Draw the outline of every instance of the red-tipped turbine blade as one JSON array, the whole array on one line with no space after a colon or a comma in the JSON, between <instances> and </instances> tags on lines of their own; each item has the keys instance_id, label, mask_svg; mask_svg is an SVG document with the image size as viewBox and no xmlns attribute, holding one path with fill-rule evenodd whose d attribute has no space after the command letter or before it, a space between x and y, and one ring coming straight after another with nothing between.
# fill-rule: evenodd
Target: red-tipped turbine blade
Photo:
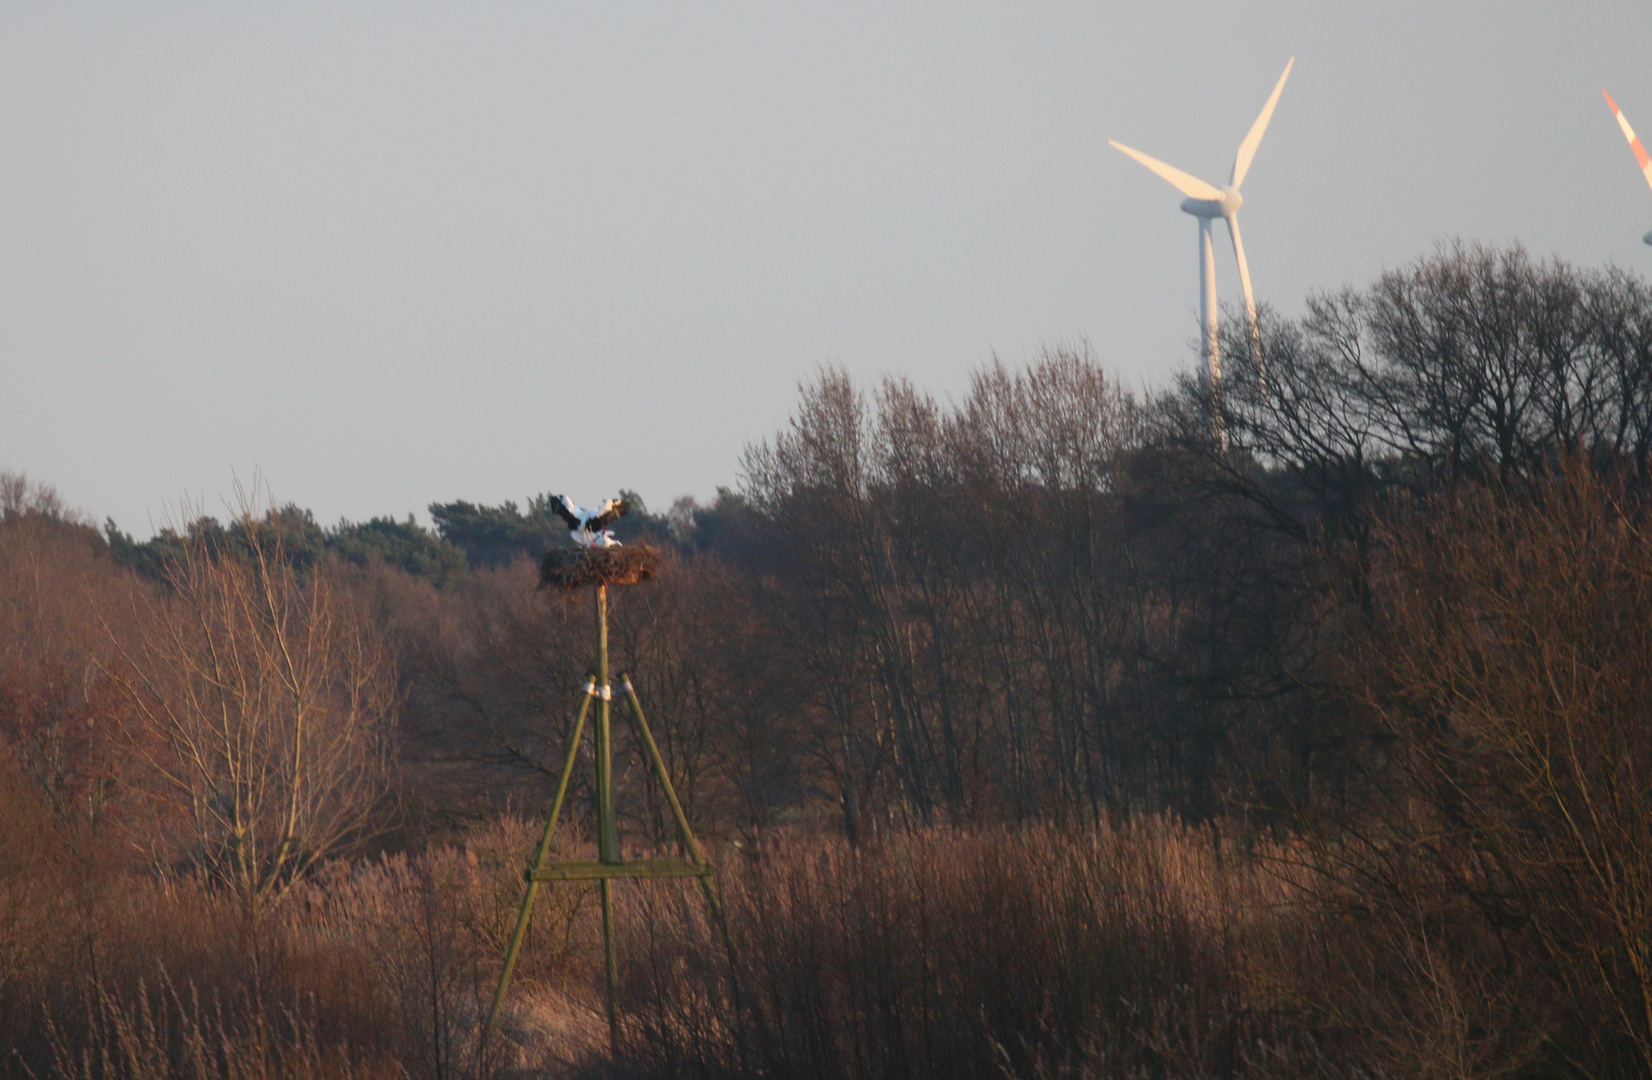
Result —
<instances>
[{"instance_id":1,"label":"red-tipped turbine blade","mask_svg":"<svg viewBox=\"0 0 1652 1080\"><path fill-rule=\"evenodd\" d=\"M1652 159L1615 102L1603 88L1602 93L1632 149L1641 168L1650 186L1652 186Z\"/></svg>"}]
</instances>

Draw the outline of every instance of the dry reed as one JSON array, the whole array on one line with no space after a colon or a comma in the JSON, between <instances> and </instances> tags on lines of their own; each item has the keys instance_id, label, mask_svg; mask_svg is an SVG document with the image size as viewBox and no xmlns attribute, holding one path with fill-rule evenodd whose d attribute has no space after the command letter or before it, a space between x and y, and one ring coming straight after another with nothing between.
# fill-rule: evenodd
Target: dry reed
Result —
<instances>
[{"instance_id":1,"label":"dry reed","mask_svg":"<svg viewBox=\"0 0 1652 1080\"><path fill-rule=\"evenodd\" d=\"M474 830L458 843L422 853L332 864L313 880L294 886L280 906L254 921L235 897L205 878L159 879L135 873L81 885L71 868L47 865L0 875L0 1044L0 1076L104 1080L166 1076L221 1080L398 1075L443 1080L513 1069L550 1077L583 1067L597 1051L598 1013L584 996L600 954L582 916L584 894L566 891L549 896L537 909L521 993L506 1016L506 1034L488 1061L476 1061L477 1021L496 980L498 960L518 902L522 859L533 844L534 824L507 816Z\"/></svg>"},{"instance_id":2,"label":"dry reed","mask_svg":"<svg viewBox=\"0 0 1652 1080\"><path fill-rule=\"evenodd\" d=\"M1213 833L1155 819L1073 834L1042 827L977 831L930 830L858 849L813 837L775 842L758 861L729 864L722 879L732 953L694 903L656 890L631 896L647 930L633 938L628 962L629 1055L648 1075L803 1077L1237 1076L1259 1070L1261 1053L1283 1055L1291 1037L1272 1010L1264 964L1293 891L1254 862L1220 858Z\"/></svg>"}]
</instances>

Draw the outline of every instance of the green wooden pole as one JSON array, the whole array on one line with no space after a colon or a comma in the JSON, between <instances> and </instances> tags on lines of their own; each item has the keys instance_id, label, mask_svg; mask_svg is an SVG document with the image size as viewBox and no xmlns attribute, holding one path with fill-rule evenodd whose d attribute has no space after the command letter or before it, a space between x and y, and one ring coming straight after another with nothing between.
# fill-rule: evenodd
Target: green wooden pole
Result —
<instances>
[{"instance_id":1,"label":"green wooden pole","mask_svg":"<svg viewBox=\"0 0 1652 1080\"><path fill-rule=\"evenodd\" d=\"M608 655L607 590L606 584L598 584L597 589L598 653L597 691L599 695L597 737L599 860L606 863L620 862L612 782L612 757L609 670Z\"/></svg>"},{"instance_id":2,"label":"green wooden pole","mask_svg":"<svg viewBox=\"0 0 1652 1080\"><path fill-rule=\"evenodd\" d=\"M613 879L603 878L600 882L601 912L604 941L605 1006L609 1031L610 1051L617 1054L620 1040L620 1022L617 997L618 993L617 964L612 898Z\"/></svg>"},{"instance_id":3,"label":"green wooden pole","mask_svg":"<svg viewBox=\"0 0 1652 1080\"><path fill-rule=\"evenodd\" d=\"M503 966L499 983L478 1046L478 1058L499 1018L512 975L531 920L531 912L539 884L533 873L542 869L550 851L554 833L569 785L590 704L595 691L594 678L586 683L586 692L565 750L564 761L552 806L527 879L527 888Z\"/></svg>"},{"instance_id":4,"label":"green wooden pole","mask_svg":"<svg viewBox=\"0 0 1652 1080\"><path fill-rule=\"evenodd\" d=\"M597 584L596 594L598 645L598 673L599 693L597 740L599 862L606 864L619 864L620 858L612 786L611 720L608 651L607 584ZM604 939L605 997L611 1051L618 1051L619 1035L617 965L612 903L613 881L604 877L599 885Z\"/></svg>"}]
</instances>

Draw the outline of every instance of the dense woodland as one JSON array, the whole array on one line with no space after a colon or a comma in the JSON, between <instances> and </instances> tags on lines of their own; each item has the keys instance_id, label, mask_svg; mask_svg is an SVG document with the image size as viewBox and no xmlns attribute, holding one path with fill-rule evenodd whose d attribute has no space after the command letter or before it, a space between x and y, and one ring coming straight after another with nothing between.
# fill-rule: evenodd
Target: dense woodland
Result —
<instances>
[{"instance_id":1,"label":"dense woodland","mask_svg":"<svg viewBox=\"0 0 1652 1080\"><path fill-rule=\"evenodd\" d=\"M1652 1063L1652 552L1645 491L1652 445L1652 289L1637 275L1456 242L1359 288L1312 296L1297 320L1264 311L1260 352L1242 321L1224 326L1220 393L1193 373L1143 398L1124 391L1087 344L981 367L959 400L939 400L898 377L867 386L830 367L805 382L787 425L747 451L713 505L634 506L615 533L664 553L657 580L614 592L613 653L637 685L690 818L712 847L729 916L719 928L674 884L623 893L625 1039L606 1047L590 896L567 886L542 907L504 1039L479 1056L475 1037L592 653L593 601L538 589L537 560L569 537L543 495L498 506L434 503L427 530L410 517L328 526L256 489L216 515L195 507L148 541L91 521L21 474L0 474L0 1049L0 1076L609 1075L736 1077L1643 1076ZM636 748L620 736L616 769L628 852L668 845L671 820ZM589 832L579 770L569 851Z\"/></svg>"}]
</instances>

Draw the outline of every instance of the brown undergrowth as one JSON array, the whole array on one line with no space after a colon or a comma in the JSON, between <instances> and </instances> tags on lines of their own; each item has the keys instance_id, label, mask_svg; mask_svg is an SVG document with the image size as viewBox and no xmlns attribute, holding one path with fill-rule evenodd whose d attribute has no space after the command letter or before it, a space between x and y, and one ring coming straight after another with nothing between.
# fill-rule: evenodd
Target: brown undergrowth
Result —
<instances>
[{"instance_id":1,"label":"brown undergrowth","mask_svg":"<svg viewBox=\"0 0 1652 1080\"><path fill-rule=\"evenodd\" d=\"M0 993L0 1075L106 1080L174 1076L203 1080L260 1080L264 1078L407 1076L445 1078L527 1069L534 1075L556 1075L589 1058L595 1043L592 1003L580 1001L601 957L580 917L583 895L564 892L539 905L523 970L529 990L515 998L505 1023L515 1039L502 1040L488 1061L477 1062L476 1034L519 899L520 866L536 826L509 816L422 855L333 863L313 880L294 887L279 907L255 919L237 898L198 879L164 879L132 873L91 881L76 867L39 862L0 868Z\"/></svg>"},{"instance_id":2,"label":"brown undergrowth","mask_svg":"<svg viewBox=\"0 0 1652 1080\"><path fill-rule=\"evenodd\" d=\"M256 921L229 891L132 870L99 878L77 865L25 860L11 844L0 881L0 1076L101 1080L401 1077L1010 1078L1296 1078L1365 1075L1477 1077L1543 1075L1553 1024L1526 1024L1560 1001L1501 978L1496 942L1429 866L1411 868L1408 919L1340 856L1310 845L1248 845L1162 817L1068 830L1048 826L922 830L854 845L816 834L768 834L760 857L724 847L718 879L722 921L688 882L625 882L616 890L623 1031L612 1055L602 1017L601 930L590 885L546 887L497 1037L481 1060L476 1041L521 894L521 869L535 844L535 822L506 817L419 854L333 862ZM589 844L575 843L558 857L588 858Z\"/></svg>"},{"instance_id":3,"label":"brown undergrowth","mask_svg":"<svg viewBox=\"0 0 1652 1080\"><path fill-rule=\"evenodd\" d=\"M770 836L760 860L728 849L719 881L727 922L710 918L698 892L679 883L627 884L618 891L624 1034L617 1058L609 1057L602 1023L600 931L589 887L544 889L503 1024L486 1060L477 1060L476 1038L520 896L520 868L533 846L534 823L508 817L420 855L334 863L256 922L231 895L194 880L164 880L132 873L89 886L66 867L17 867L0 881L6 968L0 975L0 1038L11 1049L0 1075L81 1078L465 1077L586 1075L840 1077L1237 1076L1255 1072L1265 1057L1295 1050L1269 965L1294 917L1295 889L1211 833L1156 819L1071 833L1043 827L917 833L855 848L823 836Z\"/></svg>"},{"instance_id":4,"label":"brown undergrowth","mask_svg":"<svg viewBox=\"0 0 1652 1080\"><path fill-rule=\"evenodd\" d=\"M877 1077L1232 1076L1267 1072L1299 1052L1300 1026L1277 1011L1279 941L1289 935L1300 893L1256 858L1220 846L1213 832L1149 818L1125 825L1070 833L1046 827L917 833L859 849L813 836L769 844L761 860L732 863L721 877L728 936L691 896L660 889L632 896L644 928L627 952L628 1053L645 1074L660 1076Z\"/></svg>"}]
</instances>

